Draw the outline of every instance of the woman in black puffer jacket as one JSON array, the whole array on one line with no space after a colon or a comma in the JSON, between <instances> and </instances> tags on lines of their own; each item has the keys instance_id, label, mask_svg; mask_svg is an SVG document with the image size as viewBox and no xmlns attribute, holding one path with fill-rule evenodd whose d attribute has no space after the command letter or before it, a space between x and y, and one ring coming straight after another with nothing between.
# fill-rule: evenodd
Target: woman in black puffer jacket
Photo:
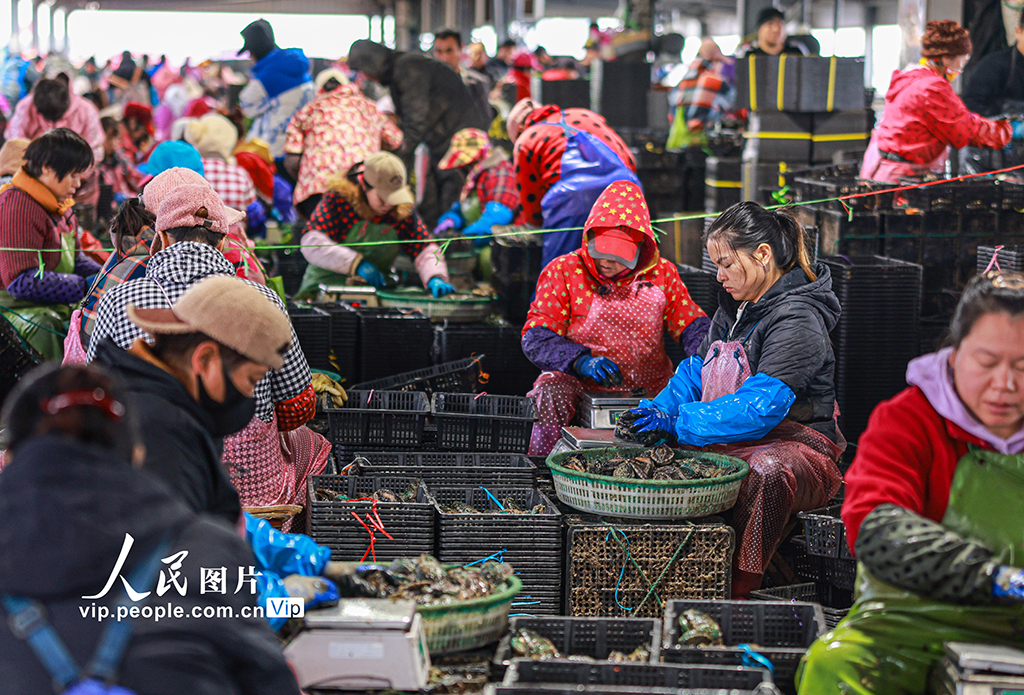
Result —
<instances>
[{"instance_id":1,"label":"woman in black puffer jacket","mask_svg":"<svg viewBox=\"0 0 1024 695\"><path fill-rule=\"evenodd\" d=\"M744 480L731 522L739 534L733 569L733 596L745 596L758 587L791 513L821 507L837 492L842 480L836 464L846 445L835 421L834 355L828 336L840 316L840 307L832 290L829 269L823 264L811 264L800 225L789 211L768 211L751 201L734 205L716 219L705 235L705 244L725 290L709 331L696 355L682 362L666 389L652 401L643 401L630 428L635 433L663 432L680 443L742 458L750 464L750 474Z\"/></svg>"}]
</instances>

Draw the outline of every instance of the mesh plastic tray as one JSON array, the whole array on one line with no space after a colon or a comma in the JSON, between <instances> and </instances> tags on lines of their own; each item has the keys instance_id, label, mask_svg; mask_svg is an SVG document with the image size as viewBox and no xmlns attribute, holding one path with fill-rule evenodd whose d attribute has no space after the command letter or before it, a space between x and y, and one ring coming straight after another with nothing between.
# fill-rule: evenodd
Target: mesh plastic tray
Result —
<instances>
[{"instance_id":1,"label":"mesh plastic tray","mask_svg":"<svg viewBox=\"0 0 1024 695\"><path fill-rule=\"evenodd\" d=\"M750 600L769 601L778 601L782 600L817 603L821 605L826 628L831 630L847 615L853 603L853 597L852 592L835 587L823 582L808 582L798 584L758 590L750 593Z\"/></svg>"},{"instance_id":2,"label":"mesh plastic tray","mask_svg":"<svg viewBox=\"0 0 1024 695\"><path fill-rule=\"evenodd\" d=\"M431 351L433 340L433 330L430 320L420 312L386 308L372 308L358 307L352 309L358 314L360 327L359 344L359 359L360 375L357 381L368 381L391 376L395 374L428 368L432 364Z\"/></svg>"},{"instance_id":3,"label":"mesh plastic tray","mask_svg":"<svg viewBox=\"0 0 1024 695\"><path fill-rule=\"evenodd\" d=\"M386 308L413 309L421 312L433 321L476 322L487 318L494 311L494 298L460 294L436 299L422 290L391 292L379 290L377 294L381 306Z\"/></svg>"},{"instance_id":4,"label":"mesh plastic tray","mask_svg":"<svg viewBox=\"0 0 1024 695\"><path fill-rule=\"evenodd\" d=\"M463 393L477 393L483 385L481 360L486 356L482 354L475 358L468 358L445 363L432 367L356 384L351 388L365 390L375 389L401 391L420 391L431 395L435 392L448 391Z\"/></svg>"},{"instance_id":5,"label":"mesh plastic tray","mask_svg":"<svg viewBox=\"0 0 1024 695\"><path fill-rule=\"evenodd\" d=\"M423 443L423 431L429 411L429 404L426 394L418 392L350 390L348 394L348 400L342 408L326 408L330 426L332 444L343 447L363 445L374 446L417 446Z\"/></svg>"},{"instance_id":6,"label":"mesh plastic tray","mask_svg":"<svg viewBox=\"0 0 1024 695\"><path fill-rule=\"evenodd\" d=\"M482 451L524 453L528 450L534 419L534 403L532 399L512 396L494 396L451 393L434 393L432 403L432 410L437 423L439 447L444 450L469 451Z\"/></svg>"},{"instance_id":7,"label":"mesh plastic tray","mask_svg":"<svg viewBox=\"0 0 1024 695\"><path fill-rule=\"evenodd\" d=\"M639 519L682 519L704 517L729 509L735 505L743 479L749 472L749 465L742 460L718 454L679 450L676 458L697 456L717 464L734 466L738 472L715 479L676 481L622 479L571 470L561 465L566 459L579 453L573 451L550 455L547 460L559 499L566 504L580 510L594 514ZM588 449L584 455L589 459L605 460L617 457L628 457L647 450L641 447Z\"/></svg>"},{"instance_id":8,"label":"mesh plastic tray","mask_svg":"<svg viewBox=\"0 0 1024 695\"><path fill-rule=\"evenodd\" d=\"M701 663L742 665L745 652L736 646L742 644L757 645L755 650L770 660L775 668L775 684L785 692L795 692L794 677L800 660L810 645L825 629L824 618L820 606L812 603L741 601L685 601L670 601L666 607L662 655L664 661L671 663ZM694 609L705 613L720 625L725 647L689 647L676 645L679 634L678 616L687 609Z\"/></svg>"},{"instance_id":9,"label":"mesh plastic tray","mask_svg":"<svg viewBox=\"0 0 1024 695\"><path fill-rule=\"evenodd\" d=\"M374 554L377 560L390 560L400 557L416 557L422 553L435 553L434 503L425 486L411 478L376 477L371 478L331 475L314 475L307 479L307 522L306 531L315 541L332 549L332 559L359 561L370 545L367 516L374 514L374 504L368 501L321 501L315 492L319 489L340 493L352 499L365 498L384 487L398 493L418 484L416 501L406 503L377 502L376 513L384 528L393 538L389 539L384 533L374 530Z\"/></svg>"},{"instance_id":10,"label":"mesh plastic tray","mask_svg":"<svg viewBox=\"0 0 1024 695\"><path fill-rule=\"evenodd\" d=\"M0 311L0 403L2 403L20 380L43 361L41 357L21 336L10 322L4 316Z\"/></svg>"},{"instance_id":11,"label":"mesh plastic tray","mask_svg":"<svg viewBox=\"0 0 1024 695\"><path fill-rule=\"evenodd\" d=\"M725 688L752 691L764 682L771 682L770 673L765 669L721 666L626 663L583 663L566 660L555 660L535 661L527 659L514 659L506 672L503 685L512 685L530 683L558 683L603 686L617 686L681 688Z\"/></svg>"},{"instance_id":12,"label":"mesh plastic tray","mask_svg":"<svg viewBox=\"0 0 1024 695\"><path fill-rule=\"evenodd\" d=\"M512 576L507 590L490 596L439 606L420 607L416 610L422 617L429 652L432 656L476 649L497 641L506 629L511 605L522 588L520 580Z\"/></svg>"},{"instance_id":13,"label":"mesh plastic tray","mask_svg":"<svg viewBox=\"0 0 1024 695\"><path fill-rule=\"evenodd\" d=\"M803 520L807 550L810 554L833 558L853 559L846 539L844 523L840 515L841 511L841 505L835 505L824 509L801 513L797 515Z\"/></svg>"},{"instance_id":14,"label":"mesh plastic tray","mask_svg":"<svg viewBox=\"0 0 1024 695\"><path fill-rule=\"evenodd\" d=\"M470 484L475 485L507 487L532 487L539 469L525 456L517 454L492 454L441 452L358 452L356 456L362 458L359 467L362 475L379 476L383 475L420 478L431 488L450 487Z\"/></svg>"},{"instance_id":15,"label":"mesh plastic tray","mask_svg":"<svg viewBox=\"0 0 1024 695\"><path fill-rule=\"evenodd\" d=\"M530 618L519 617L510 619L509 632L502 637L495 654L494 665L500 669L507 667L515 657L510 640L517 630L524 628L531 630L551 640L562 656L584 656L596 659L606 659L613 650L629 654L639 647L644 646L651 652L649 663L656 664L660 660L661 622L655 619L572 617ZM553 682L578 682L574 681L555 681L544 678L526 679Z\"/></svg>"},{"instance_id":16,"label":"mesh plastic tray","mask_svg":"<svg viewBox=\"0 0 1024 695\"><path fill-rule=\"evenodd\" d=\"M333 370L330 358L330 336L331 318L328 313L310 305L292 303L287 307L293 328L308 362L311 367L324 370Z\"/></svg>"},{"instance_id":17,"label":"mesh plastic tray","mask_svg":"<svg viewBox=\"0 0 1024 695\"><path fill-rule=\"evenodd\" d=\"M663 617L665 600L683 598L714 600L728 598L731 584L731 564L734 547L734 530L725 524L623 525L597 524L570 519L567 544L567 567L565 577L566 611L573 616ZM655 583L660 575L662 580L649 598L650 583Z\"/></svg>"}]
</instances>

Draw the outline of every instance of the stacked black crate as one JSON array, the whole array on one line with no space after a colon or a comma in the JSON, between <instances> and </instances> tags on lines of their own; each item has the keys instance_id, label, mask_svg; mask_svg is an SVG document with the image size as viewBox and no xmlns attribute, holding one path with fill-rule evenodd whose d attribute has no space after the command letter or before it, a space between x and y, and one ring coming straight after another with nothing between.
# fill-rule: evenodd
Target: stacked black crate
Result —
<instances>
[{"instance_id":1,"label":"stacked black crate","mask_svg":"<svg viewBox=\"0 0 1024 695\"><path fill-rule=\"evenodd\" d=\"M864 63L863 59L779 56L752 56L737 63L737 83L738 105L750 111L744 155L743 199L769 204L780 202L775 194L782 188L777 181L779 172L806 167L815 162L831 161L838 153L849 150L859 152L864 149L872 123L865 110Z\"/></svg>"},{"instance_id":2,"label":"stacked black crate","mask_svg":"<svg viewBox=\"0 0 1024 695\"><path fill-rule=\"evenodd\" d=\"M541 270L543 237L539 234L524 233L517 235L499 235L492 240L491 257L493 272L493 286L497 296L496 305L497 313L512 325L522 325L525 321L536 287ZM503 233L512 228L503 228Z\"/></svg>"},{"instance_id":3,"label":"stacked black crate","mask_svg":"<svg viewBox=\"0 0 1024 695\"><path fill-rule=\"evenodd\" d=\"M906 386L905 373L908 362L917 355L920 347L921 288L922 270L920 265L877 256L857 256L826 261L831 271L833 288L842 308L842 315L831 336L836 358L836 386L841 428L848 441L855 441L865 429L869 415L878 403L893 396Z\"/></svg>"},{"instance_id":4,"label":"stacked black crate","mask_svg":"<svg viewBox=\"0 0 1024 695\"><path fill-rule=\"evenodd\" d=\"M741 200L742 179L742 163L740 157L708 157L705 164L705 212L712 214L720 213Z\"/></svg>"},{"instance_id":5,"label":"stacked black crate","mask_svg":"<svg viewBox=\"0 0 1024 695\"><path fill-rule=\"evenodd\" d=\"M664 150L664 144L656 141L650 141L641 146L631 148L637 165L637 173L648 205L652 220L668 217L674 213L686 209L686 194L685 157L681 152Z\"/></svg>"},{"instance_id":6,"label":"stacked black crate","mask_svg":"<svg viewBox=\"0 0 1024 695\"><path fill-rule=\"evenodd\" d=\"M522 350L520 325L492 323L476 323L472 324L445 324L436 328L436 341L438 348L438 361L443 363L483 354L482 363L483 371L490 375L487 384L481 388L491 394L525 396L541 372L526 357Z\"/></svg>"},{"instance_id":7,"label":"stacked black crate","mask_svg":"<svg viewBox=\"0 0 1024 695\"><path fill-rule=\"evenodd\" d=\"M871 194L885 188L885 184L874 184L857 179L860 162L852 162L816 167L790 174L787 179L794 192L795 200L801 204L798 210L807 213L813 210L814 220L806 219L805 224L813 224L819 228L819 251L822 256L829 257L841 255L875 255L882 252L884 244L881 210L887 210L892 196Z\"/></svg>"}]
</instances>

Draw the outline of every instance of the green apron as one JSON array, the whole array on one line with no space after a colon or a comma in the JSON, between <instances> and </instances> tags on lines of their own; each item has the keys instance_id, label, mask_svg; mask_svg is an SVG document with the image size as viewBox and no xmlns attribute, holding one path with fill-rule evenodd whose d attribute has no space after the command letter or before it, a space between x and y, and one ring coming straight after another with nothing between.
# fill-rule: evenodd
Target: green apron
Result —
<instances>
[{"instance_id":1,"label":"green apron","mask_svg":"<svg viewBox=\"0 0 1024 695\"><path fill-rule=\"evenodd\" d=\"M14 298L4 290L0 288L0 310L26 341L47 360L63 360L63 340L67 333L72 307L68 305L58 304L42 304ZM53 272L69 274L74 272L76 251L75 233L70 232L61 235L60 259Z\"/></svg>"},{"instance_id":2,"label":"green apron","mask_svg":"<svg viewBox=\"0 0 1024 695\"><path fill-rule=\"evenodd\" d=\"M349 276L309 264L305 272L299 290L295 295L296 299L316 298L320 284L345 285ZM385 241L396 241L398 237L393 225L385 223L373 223L364 221L351 230L346 240L363 244ZM402 244L391 243L379 245L362 245L355 247L362 255L364 259L371 263L385 274L389 271L402 249Z\"/></svg>"},{"instance_id":3,"label":"green apron","mask_svg":"<svg viewBox=\"0 0 1024 695\"><path fill-rule=\"evenodd\" d=\"M859 597L846 619L812 646L796 675L800 693L819 695L834 693L865 695L907 695L924 693L930 672L943 653L944 642L954 641L1024 646L1024 605L965 606L926 599L874 579L861 564L858 571ZM958 462L950 492L949 505L941 523L946 528L987 545L1004 565L1021 566L1024 554L1024 455L1002 455L994 452L973 449Z\"/></svg>"}]
</instances>

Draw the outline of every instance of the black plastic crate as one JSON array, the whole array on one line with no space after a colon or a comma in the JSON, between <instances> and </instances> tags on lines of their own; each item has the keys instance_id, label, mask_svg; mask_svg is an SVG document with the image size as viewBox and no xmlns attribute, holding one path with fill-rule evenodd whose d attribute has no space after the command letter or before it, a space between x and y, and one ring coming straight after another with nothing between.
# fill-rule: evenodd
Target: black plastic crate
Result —
<instances>
[{"instance_id":1,"label":"black plastic crate","mask_svg":"<svg viewBox=\"0 0 1024 695\"><path fill-rule=\"evenodd\" d=\"M6 317L0 311L0 405L4 402L17 383L33 369L43 363L43 359L22 337Z\"/></svg>"},{"instance_id":2,"label":"black plastic crate","mask_svg":"<svg viewBox=\"0 0 1024 695\"><path fill-rule=\"evenodd\" d=\"M341 375L347 387L359 378L359 315L349 306L340 302L316 302L313 306L329 314L331 319L330 325L329 353L331 366L326 368Z\"/></svg>"},{"instance_id":3,"label":"black plastic crate","mask_svg":"<svg viewBox=\"0 0 1024 695\"><path fill-rule=\"evenodd\" d=\"M845 212L822 208L818 213L818 249L823 256L848 255L875 255L880 251L883 239L882 218L878 213L864 211L855 213L852 217Z\"/></svg>"},{"instance_id":4,"label":"black plastic crate","mask_svg":"<svg viewBox=\"0 0 1024 695\"><path fill-rule=\"evenodd\" d=\"M446 392L475 393L479 391L484 383L483 378L482 358L486 356L482 354L477 357L448 362L423 369L356 384L351 388L363 390L377 389L395 391L418 391L431 395L435 392Z\"/></svg>"},{"instance_id":5,"label":"black plastic crate","mask_svg":"<svg viewBox=\"0 0 1024 695\"><path fill-rule=\"evenodd\" d=\"M570 516L568 520L565 584L567 614L577 616L662 617L665 603L671 599L687 598L713 600L728 598L731 584L731 565L736 533L723 523L640 525L633 523L617 523L610 525ZM650 586L637 569L641 567L648 577L664 575L655 593L648 597Z\"/></svg>"},{"instance_id":6,"label":"black plastic crate","mask_svg":"<svg viewBox=\"0 0 1024 695\"><path fill-rule=\"evenodd\" d=\"M417 446L423 443L425 423L430 409L426 394L419 392L350 390L348 394L348 399L342 408L326 408L330 426L331 440L336 446Z\"/></svg>"},{"instance_id":7,"label":"black plastic crate","mask_svg":"<svg viewBox=\"0 0 1024 695\"><path fill-rule=\"evenodd\" d=\"M559 683L602 686L630 686L640 689L659 687L687 689L694 688L724 688L753 691L763 682L771 682L770 673L765 669L723 666L628 663L583 663L564 659L537 661L518 658L512 661L505 676L504 685L514 685L522 683Z\"/></svg>"},{"instance_id":8,"label":"black plastic crate","mask_svg":"<svg viewBox=\"0 0 1024 695\"><path fill-rule=\"evenodd\" d=\"M437 506L438 524L438 558L445 562L472 563L500 552L499 560L511 564L523 583L523 589L517 600L523 603L523 612L553 615L561 612L562 560L562 515L552 501L537 489L522 487L489 487L460 485L456 487L433 487L431 494ZM501 514L491 495L504 504L510 499L527 512L537 505L543 505L547 508L540 514ZM445 513L442 507L455 501L465 502L485 514Z\"/></svg>"},{"instance_id":9,"label":"black plastic crate","mask_svg":"<svg viewBox=\"0 0 1024 695\"><path fill-rule=\"evenodd\" d=\"M429 367L432 363L431 350L433 339L433 329L429 318L420 312L389 308L354 307L353 311L358 314L360 323L359 353L360 372L359 381L364 382Z\"/></svg>"},{"instance_id":10,"label":"black plastic crate","mask_svg":"<svg viewBox=\"0 0 1024 695\"><path fill-rule=\"evenodd\" d=\"M722 288L716 277L716 273L704 269L682 264L677 264L677 268L683 283L686 287L691 297L710 318L717 310L719 302L718 295Z\"/></svg>"},{"instance_id":11,"label":"black plastic crate","mask_svg":"<svg viewBox=\"0 0 1024 695\"><path fill-rule=\"evenodd\" d=\"M508 631L499 642L493 663L500 669L508 666L516 658L511 648L511 639L517 630L525 628L551 640L562 656L583 656L601 660L606 659L611 652L618 651L627 654L642 646L650 651L650 663L655 664L660 660L661 623L658 619L557 617L539 618L517 617L510 619ZM552 680L533 670L519 674L524 682L578 682L583 685L588 680L572 681ZM511 677L509 682L515 682L516 677ZM538 663L527 659L528 663ZM641 683L621 683L627 685Z\"/></svg>"},{"instance_id":12,"label":"black plastic crate","mask_svg":"<svg viewBox=\"0 0 1024 695\"><path fill-rule=\"evenodd\" d=\"M598 685L590 686L567 684L528 684L518 683L513 685L486 685L483 691L484 695L754 695L753 691L720 688L714 689L703 688L693 689L646 688Z\"/></svg>"},{"instance_id":13,"label":"black plastic crate","mask_svg":"<svg viewBox=\"0 0 1024 695\"><path fill-rule=\"evenodd\" d=\"M283 249L274 251L275 265L274 274L281 277L286 295L290 297L294 296L301 286L308 262L302 254L300 249ZM301 235L296 234L297 239Z\"/></svg>"},{"instance_id":14,"label":"black plastic crate","mask_svg":"<svg viewBox=\"0 0 1024 695\"><path fill-rule=\"evenodd\" d=\"M526 453L529 447L534 418L534 401L529 398L510 396L496 396L449 393L434 393L432 401L432 411L437 422L439 447L444 450Z\"/></svg>"},{"instance_id":15,"label":"black plastic crate","mask_svg":"<svg viewBox=\"0 0 1024 695\"><path fill-rule=\"evenodd\" d=\"M310 368L333 371L333 367L330 361L330 338L331 318L329 314L317 308L306 304L290 303L288 307L288 313L294 330Z\"/></svg>"},{"instance_id":16,"label":"black plastic crate","mask_svg":"<svg viewBox=\"0 0 1024 695\"><path fill-rule=\"evenodd\" d=\"M362 476L407 476L421 479L431 488L456 486L469 484L504 487L533 487L537 474L537 467L525 456L517 454L502 454L435 452L361 452L356 455L365 460L358 463Z\"/></svg>"},{"instance_id":17,"label":"black plastic crate","mask_svg":"<svg viewBox=\"0 0 1024 695\"><path fill-rule=\"evenodd\" d=\"M807 549L810 554L833 558L852 558L846 541L845 528L841 515L841 505L836 505L823 509L799 513L799 517L803 522Z\"/></svg>"},{"instance_id":18,"label":"black plastic crate","mask_svg":"<svg viewBox=\"0 0 1024 695\"><path fill-rule=\"evenodd\" d=\"M475 323L471 324L447 324L436 328L436 340L439 360L444 362L475 356L480 358L485 371L489 376L486 386L480 389L492 394L505 395L526 395L541 372L523 353L521 336L522 326L505 325L493 323Z\"/></svg>"},{"instance_id":19,"label":"black plastic crate","mask_svg":"<svg viewBox=\"0 0 1024 695\"><path fill-rule=\"evenodd\" d=\"M1024 245L1006 245L998 251L997 259L1000 269L1007 271L1024 272ZM978 246L976 268L978 273L984 272L991 262L995 250L994 246Z\"/></svg>"},{"instance_id":20,"label":"black plastic crate","mask_svg":"<svg viewBox=\"0 0 1024 695\"><path fill-rule=\"evenodd\" d=\"M840 558L829 558L821 557L821 575L826 582L840 589L852 591L856 583L857 563L856 559Z\"/></svg>"},{"instance_id":21,"label":"black plastic crate","mask_svg":"<svg viewBox=\"0 0 1024 695\"><path fill-rule=\"evenodd\" d=\"M491 247L491 258L494 275L493 284L497 297L496 306L497 312L512 324L521 324L525 321L542 267L542 234L525 234L517 236L499 236L493 239Z\"/></svg>"},{"instance_id":22,"label":"black plastic crate","mask_svg":"<svg viewBox=\"0 0 1024 695\"><path fill-rule=\"evenodd\" d=\"M821 605L826 629L832 629L847 615L854 601L852 591L840 589L824 582L807 582L798 584L763 589L750 592L750 600L767 601L788 601L817 603Z\"/></svg>"},{"instance_id":23,"label":"black plastic crate","mask_svg":"<svg viewBox=\"0 0 1024 695\"><path fill-rule=\"evenodd\" d=\"M878 403L893 396L905 387L906 364L918 354L920 345L920 326L922 269L920 265L878 256L825 259L831 272L834 291L843 310L840 319L831 336L835 351L837 396L842 431L848 440L855 441L866 426L868 415Z\"/></svg>"},{"instance_id":24,"label":"black plastic crate","mask_svg":"<svg viewBox=\"0 0 1024 695\"><path fill-rule=\"evenodd\" d=\"M332 548L332 559L351 561L360 560L370 546L370 534L366 527L375 528L368 518L368 514L378 518L391 538L374 528L373 554L378 561L387 561L400 557L416 557L424 553L435 554L434 504L425 486L413 478L361 477L330 475L314 475L307 479L307 522L306 533L318 543ZM322 501L317 498L317 489L340 493L352 499L367 498L383 487L399 494L412 485L418 485L416 502L397 503L362 501Z\"/></svg>"},{"instance_id":25,"label":"black plastic crate","mask_svg":"<svg viewBox=\"0 0 1024 695\"><path fill-rule=\"evenodd\" d=\"M735 645L746 644L757 645L755 651L767 658L774 665L776 685L785 692L795 693L794 677L800 661L807 649L825 629L824 617L820 605L811 603L745 601L670 601L666 608L662 654L663 661L670 663L699 663L743 665L745 652ZM699 647L677 646L679 634L678 616L687 609L694 609L705 613L720 625L725 647Z\"/></svg>"}]
</instances>

